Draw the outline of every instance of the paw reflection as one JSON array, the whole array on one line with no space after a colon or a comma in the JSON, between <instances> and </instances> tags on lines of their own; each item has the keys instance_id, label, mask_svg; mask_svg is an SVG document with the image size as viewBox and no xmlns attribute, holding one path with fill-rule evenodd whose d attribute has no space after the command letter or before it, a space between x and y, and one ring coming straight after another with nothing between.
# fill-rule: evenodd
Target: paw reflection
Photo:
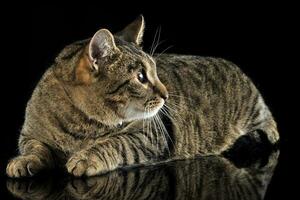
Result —
<instances>
[{"instance_id":1,"label":"paw reflection","mask_svg":"<svg viewBox=\"0 0 300 200\"><path fill-rule=\"evenodd\" d=\"M263 199L266 190L277 162L279 151L270 154L266 163L262 166L261 162L253 163L247 167L241 167L222 157L213 156L198 158L194 160L178 161L156 166L138 168L127 170L120 170L100 176L87 178L77 178L65 175L50 175L33 178L23 179L7 179L7 189L15 196L22 199L38 200L71 199L176 199L199 199L203 200L214 199Z\"/></svg>"},{"instance_id":2,"label":"paw reflection","mask_svg":"<svg viewBox=\"0 0 300 200\"><path fill-rule=\"evenodd\" d=\"M114 189L117 189L117 186L121 183L118 183L118 176L117 172L112 172L111 174L103 176L93 177L73 179L68 182L66 188L66 190L73 198L78 199L93 199L97 198L102 199L101 197L106 198L110 196L112 197L117 194L108 194L109 190L111 190L111 192L114 192Z\"/></svg>"},{"instance_id":3,"label":"paw reflection","mask_svg":"<svg viewBox=\"0 0 300 200\"><path fill-rule=\"evenodd\" d=\"M40 184L40 181L32 179L26 179L22 180L18 179L11 179L7 180L7 188L13 195L22 199L31 200L50 199L55 199L53 198L47 198L50 197L53 189L53 182L50 180L46 180L47 182Z\"/></svg>"}]
</instances>

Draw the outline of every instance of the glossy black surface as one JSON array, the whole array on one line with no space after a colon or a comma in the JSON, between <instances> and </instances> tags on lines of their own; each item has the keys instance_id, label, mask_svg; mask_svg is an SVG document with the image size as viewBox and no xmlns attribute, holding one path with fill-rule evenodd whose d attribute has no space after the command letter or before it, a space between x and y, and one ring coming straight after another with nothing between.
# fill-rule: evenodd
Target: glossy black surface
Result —
<instances>
[{"instance_id":1,"label":"glossy black surface","mask_svg":"<svg viewBox=\"0 0 300 200\"><path fill-rule=\"evenodd\" d=\"M195 199L208 200L212 199L221 200L233 200L237 199L254 200L263 199L277 163L279 151L276 151L264 158L260 158L254 162L247 163L247 166L239 167L225 158L216 156L202 157L191 160L178 161L152 166L129 169L118 170L101 176L85 178L76 178L63 174L46 174L40 175L34 178L22 179L7 179L7 188L14 196L22 199L41 200L68 199L154 199Z\"/></svg>"}]
</instances>

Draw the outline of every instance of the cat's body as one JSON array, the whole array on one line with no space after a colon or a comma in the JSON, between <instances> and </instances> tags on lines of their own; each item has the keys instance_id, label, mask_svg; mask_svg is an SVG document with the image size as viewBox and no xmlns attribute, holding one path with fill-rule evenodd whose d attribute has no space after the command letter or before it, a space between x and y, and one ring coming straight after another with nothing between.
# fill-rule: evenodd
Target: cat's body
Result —
<instances>
[{"instance_id":1,"label":"cat's body","mask_svg":"<svg viewBox=\"0 0 300 200\"><path fill-rule=\"evenodd\" d=\"M271 143L276 143L279 139L275 121L258 91L249 79L233 64L222 59L194 56L172 55L162 55L154 59L132 43L140 44L144 25L143 18L139 19L131 24L122 32L113 37L107 30L99 30L92 39L75 43L65 48L57 58L55 64L47 70L34 92L26 110L26 117L19 141L20 156L13 159L7 167L7 175L17 177L32 175L44 168L51 168L55 166L66 166L68 172L76 176L101 174L123 166L143 164L175 159L190 158L200 155L220 154L229 148L241 135L252 134L255 138L256 130L261 130L266 134ZM160 108L162 121L158 117ZM133 32L135 28L137 33Z\"/></svg>"}]
</instances>

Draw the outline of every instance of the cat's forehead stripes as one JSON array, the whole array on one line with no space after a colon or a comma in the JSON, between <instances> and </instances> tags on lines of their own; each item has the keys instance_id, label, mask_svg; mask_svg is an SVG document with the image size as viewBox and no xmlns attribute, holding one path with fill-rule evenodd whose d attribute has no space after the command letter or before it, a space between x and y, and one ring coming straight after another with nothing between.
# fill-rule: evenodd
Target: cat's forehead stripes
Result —
<instances>
[{"instance_id":1,"label":"cat's forehead stripes","mask_svg":"<svg viewBox=\"0 0 300 200\"><path fill-rule=\"evenodd\" d=\"M146 54L142 51L136 48L131 47L127 46L121 46L120 50L121 49L124 51L122 52L133 57L137 57L139 58L146 57Z\"/></svg>"},{"instance_id":2,"label":"cat's forehead stripes","mask_svg":"<svg viewBox=\"0 0 300 200\"><path fill-rule=\"evenodd\" d=\"M123 53L129 55L129 56L138 58L143 59L147 59L147 61L154 65L155 63L154 59L146 53L139 48L134 45L126 43L125 45L124 41L116 40L116 43L119 49L121 49Z\"/></svg>"},{"instance_id":3,"label":"cat's forehead stripes","mask_svg":"<svg viewBox=\"0 0 300 200\"><path fill-rule=\"evenodd\" d=\"M127 62L131 64L128 65L128 71L134 70L138 68L142 67L147 71L151 70L151 69L155 68L156 64L154 60L148 55L144 52L132 47L131 48L127 46L122 46L118 47L122 50L123 58L124 59L122 60L127 59Z\"/></svg>"}]
</instances>

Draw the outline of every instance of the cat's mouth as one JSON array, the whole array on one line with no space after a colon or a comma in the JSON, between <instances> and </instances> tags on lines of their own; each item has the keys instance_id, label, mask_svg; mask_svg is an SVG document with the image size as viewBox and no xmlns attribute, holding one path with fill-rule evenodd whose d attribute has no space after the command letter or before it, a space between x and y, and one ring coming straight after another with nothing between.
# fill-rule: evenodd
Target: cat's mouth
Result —
<instances>
[{"instance_id":1,"label":"cat's mouth","mask_svg":"<svg viewBox=\"0 0 300 200\"><path fill-rule=\"evenodd\" d=\"M155 116L158 112L163 106L165 102L163 99L153 99L146 103L144 113L145 116L142 118L146 119L144 118L149 118Z\"/></svg>"}]
</instances>

